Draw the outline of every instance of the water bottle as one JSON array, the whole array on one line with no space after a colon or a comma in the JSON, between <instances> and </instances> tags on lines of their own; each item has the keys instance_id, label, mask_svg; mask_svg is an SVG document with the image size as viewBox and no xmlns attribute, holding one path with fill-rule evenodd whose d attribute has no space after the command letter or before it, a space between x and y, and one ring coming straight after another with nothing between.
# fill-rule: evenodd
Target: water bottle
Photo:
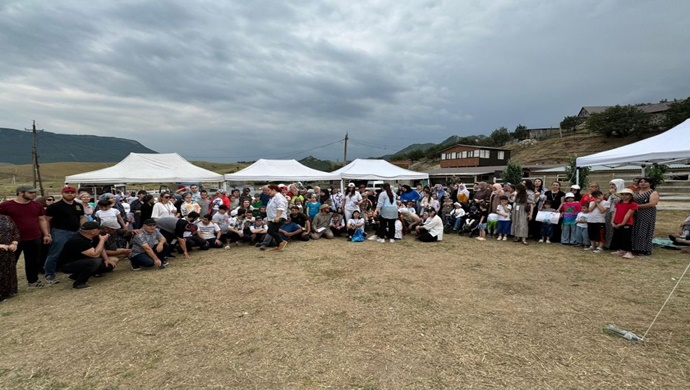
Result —
<instances>
[{"instance_id":1,"label":"water bottle","mask_svg":"<svg viewBox=\"0 0 690 390\"><path fill-rule=\"evenodd\" d=\"M604 330L609 333L613 334L631 341L640 342L644 341L643 339L632 332L628 331L624 329L620 328L613 324L608 324Z\"/></svg>"}]
</instances>

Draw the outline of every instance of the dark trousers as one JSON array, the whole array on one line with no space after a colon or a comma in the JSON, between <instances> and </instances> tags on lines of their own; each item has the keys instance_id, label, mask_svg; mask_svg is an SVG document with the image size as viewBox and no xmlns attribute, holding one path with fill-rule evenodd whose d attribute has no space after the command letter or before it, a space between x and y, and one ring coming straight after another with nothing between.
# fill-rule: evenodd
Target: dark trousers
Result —
<instances>
[{"instance_id":1,"label":"dark trousers","mask_svg":"<svg viewBox=\"0 0 690 390\"><path fill-rule=\"evenodd\" d=\"M271 221L268 224L268 229L267 234L272 237L275 241L276 245L278 245L283 241L285 241L280 237L279 230L282 225L283 221L284 220L280 220L278 223Z\"/></svg>"},{"instance_id":2,"label":"dark trousers","mask_svg":"<svg viewBox=\"0 0 690 390\"><path fill-rule=\"evenodd\" d=\"M420 233L419 238L418 236L419 241L426 242L436 242L438 239L438 237L434 236L431 235L427 230L423 229L418 233Z\"/></svg>"},{"instance_id":3,"label":"dark trousers","mask_svg":"<svg viewBox=\"0 0 690 390\"><path fill-rule=\"evenodd\" d=\"M614 230L613 237L610 249L615 250L622 250L628 252L632 251L632 225L624 225L626 226L615 228Z\"/></svg>"},{"instance_id":4,"label":"dark trousers","mask_svg":"<svg viewBox=\"0 0 690 390\"><path fill-rule=\"evenodd\" d=\"M149 267L154 266L154 260L145 252L143 252L130 258L130 262L132 266ZM162 251L158 252L156 249L157 246L152 248L156 256L163 262L164 262L169 252L169 244L165 243Z\"/></svg>"},{"instance_id":5,"label":"dark trousers","mask_svg":"<svg viewBox=\"0 0 690 390\"><path fill-rule=\"evenodd\" d=\"M84 284L88 281L89 277L93 275L99 268L103 262L102 258L84 258L76 260L64 264L60 267L62 272L71 274L72 278L75 280L74 285Z\"/></svg>"},{"instance_id":6,"label":"dark trousers","mask_svg":"<svg viewBox=\"0 0 690 390\"><path fill-rule=\"evenodd\" d=\"M20 241L15 252L15 267L23 251L24 255L25 272L28 283L35 283L38 279L38 273L42 268L42 264L40 263L42 242L41 239L34 239L36 240Z\"/></svg>"},{"instance_id":7,"label":"dark trousers","mask_svg":"<svg viewBox=\"0 0 690 390\"><path fill-rule=\"evenodd\" d=\"M376 234L379 238L383 238L394 239L395 233L395 219L387 219L380 216L379 226Z\"/></svg>"}]
</instances>

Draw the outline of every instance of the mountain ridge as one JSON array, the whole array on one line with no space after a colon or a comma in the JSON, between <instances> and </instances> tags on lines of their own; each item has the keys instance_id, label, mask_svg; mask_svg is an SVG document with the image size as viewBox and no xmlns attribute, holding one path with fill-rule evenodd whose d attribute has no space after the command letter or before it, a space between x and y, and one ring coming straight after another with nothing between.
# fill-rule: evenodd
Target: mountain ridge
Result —
<instances>
[{"instance_id":1,"label":"mountain ridge","mask_svg":"<svg viewBox=\"0 0 690 390\"><path fill-rule=\"evenodd\" d=\"M37 134L37 146L40 163L79 161L84 162L119 162L132 152L139 153L158 153L146 147L137 141L129 139L107 136L60 134L46 131L42 131ZM0 146L0 162L15 164L28 164L32 162L32 136L31 132L7 128L0 128L0 139L4 139Z\"/></svg>"}]
</instances>

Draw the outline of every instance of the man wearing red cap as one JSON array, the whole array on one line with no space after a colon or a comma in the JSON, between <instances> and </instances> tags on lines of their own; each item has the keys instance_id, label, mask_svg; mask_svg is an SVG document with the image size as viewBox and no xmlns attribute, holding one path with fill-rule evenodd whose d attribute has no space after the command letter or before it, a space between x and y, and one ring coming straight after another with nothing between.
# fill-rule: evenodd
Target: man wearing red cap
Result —
<instances>
[{"instance_id":1,"label":"man wearing red cap","mask_svg":"<svg viewBox=\"0 0 690 390\"><path fill-rule=\"evenodd\" d=\"M27 185L22 185L17 188L17 197L0 204L0 214L9 216L15 223L19 229L20 237L19 243L15 252L15 264L19 259L20 255L24 253L25 272L29 287L42 287L43 283L38 278L38 274L41 267L40 258L41 244L49 244L51 240L50 230L43 207L39 203L35 201L37 191L33 186ZM43 240L40 239L43 234Z\"/></svg>"},{"instance_id":2,"label":"man wearing red cap","mask_svg":"<svg viewBox=\"0 0 690 390\"><path fill-rule=\"evenodd\" d=\"M46 209L46 218L51 224L52 243L44 266L46 283L51 284L59 283L55 274L59 259L66 242L79 232L81 225L85 223L86 219L82 205L74 201L76 196L77 189L71 186L67 186L62 189L62 198L59 202L55 202Z\"/></svg>"}]
</instances>

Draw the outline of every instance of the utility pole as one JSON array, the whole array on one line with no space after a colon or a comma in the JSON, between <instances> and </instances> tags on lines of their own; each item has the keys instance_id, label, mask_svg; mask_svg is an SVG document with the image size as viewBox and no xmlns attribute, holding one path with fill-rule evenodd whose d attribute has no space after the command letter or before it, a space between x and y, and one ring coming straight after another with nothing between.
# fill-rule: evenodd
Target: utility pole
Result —
<instances>
[{"instance_id":1,"label":"utility pole","mask_svg":"<svg viewBox=\"0 0 690 390\"><path fill-rule=\"evenodd\" d=\"M347 131L344 140L344 156L343 161L346 166L347 164L347 148L349 136Z\"/></svg>"},{"instance_id":2,"label":"utility pole","mask_svg":"<svg viewBox=\"0 0 690 390\"><path fill-rule=\"evenodd\" d=\"M32 161L33 181L33 185L35 189L38 181L40 188L41 196L45 196L45 194L41 176L40 173L40 166L38 161L37 142L37 132L35 120L33 122L32 129L24 129L32 132Z\"/></svg>"}]
</instances>

